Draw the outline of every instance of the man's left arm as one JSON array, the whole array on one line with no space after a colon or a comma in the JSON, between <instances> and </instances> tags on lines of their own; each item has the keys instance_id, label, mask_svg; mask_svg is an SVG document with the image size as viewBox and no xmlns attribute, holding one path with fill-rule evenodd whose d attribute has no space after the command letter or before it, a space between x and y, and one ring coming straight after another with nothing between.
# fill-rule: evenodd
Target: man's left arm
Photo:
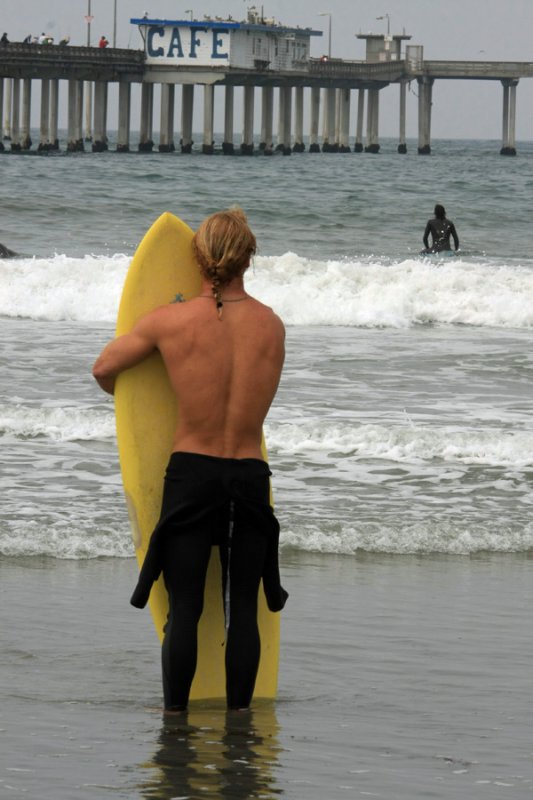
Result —
<instances>
[{"instance_id":1,"label":"man's left arm","mask_svg":"<svg viewBox=\"0 0 533 800\"><path fill-rule=\"evenodd\" d=\"M109 343L103 350L93 366L92 371L93 376L101 388L109 394L114 394L116 377L125 370L138 364L154 352L157 348L157 337L155 323L153 317L149 315L138 322L129 334L122 335Z\"/></svg>"},{"instance_id":2,"label":"man's left arm","mask_svg":"<svg viewBox=\"0 0 533 800\"><path fill-rule=\"evenodd\" d=\"M426 249L430 248L429 247L429 235L431 231L431 224L429 220L426 225L426 226L423 237L423 242Z\"/></svg>"},{"instance_id":3,"label":"man's left arm","mask_svg":"<svg viewBox=\"0 0 533 800\"><path fill-rule=\"evenodd\" d=\"M451 232L454 242L456 252L459 248L459 240L457 232L454 223L451 223Z\"/></svg>"}]
</instances>

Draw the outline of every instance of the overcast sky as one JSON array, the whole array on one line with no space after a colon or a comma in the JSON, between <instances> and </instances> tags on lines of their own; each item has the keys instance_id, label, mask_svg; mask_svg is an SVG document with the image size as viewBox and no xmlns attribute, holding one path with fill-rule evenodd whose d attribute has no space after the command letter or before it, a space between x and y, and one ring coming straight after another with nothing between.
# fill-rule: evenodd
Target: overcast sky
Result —
<instances>
[{"instance_id":1,"label":"overcast sky","mask_svg":"<svg viewBox=\"0 0 533 800\"><path fill-rule=\"evenodd\" d=\"M349 59L364 59L364 43L354 37L359 32L386 33L389 21L391 34L405 32L412 36L411 43L423 45L425 59L533 61L533 0L289 0L268 0L263 3L256 2L257 9L280 22L324 31L324 38L312 38L312 55L318 56L327 51L329 16L319 16L320 12L330 12L332 27L332 56ZM117 10L117 46L139 48L141 43L137 29L128 21L148 11L151 17L171 19L188 18L187 10L192 9L195 18L202 19L204 14L224 16L230 14L237 20L245 19L247 9L254 4L240 0L212 0L205 2L170 0L15 0L0 0L0 29L7 32L11 41L21 40L28 34L50 33L57 41L64 35L70 35L72 44L87 44L86 17L90 1L92 14L91 37L93 45L103 33L112 41L115 1ZM433 91L432 138L501 138L502 88L500 82L480 81L436 81ZM517 92L517 139L533 140L533 78L521 80ZM380 136L396 136L398 131L398 88L393 86L382 91L380 110ZM408 96L408 136L417 136L416 86ZM390 19L376 20L377 16L386 16Z\"/></svg>"}]
</instances>

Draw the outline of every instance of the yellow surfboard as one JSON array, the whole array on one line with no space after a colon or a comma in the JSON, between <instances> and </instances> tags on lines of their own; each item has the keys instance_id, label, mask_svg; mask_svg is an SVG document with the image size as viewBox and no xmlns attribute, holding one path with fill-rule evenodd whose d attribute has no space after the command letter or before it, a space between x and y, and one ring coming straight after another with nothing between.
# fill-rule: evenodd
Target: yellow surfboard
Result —
<instances>
[{"instance_id":1,"label":"yellow surfboard","mask_svg":"<svg viewBox=\"0 0 533 800\"><path fill-rule=\"evenodd\" d=\"M151 535L160 515L164 473L169 459L179 411L159 354L155 354L141 364L122 373L118 378L115 391L115 405L118 447L123 482L138 563L142 565ZM145 235L134 256L126 277L119 308L116 331L117 337L129 332L138 319L155 308L169 303L186 301L199 294L201 283L199 270L192 251L192 230L177 217L167 212L161 215ZM224 645L225 640L220 568L218 548L213 548L206 584L204 608L199 627L198 664L190 699L225 698ZM276 696L279 647L279 614L269 612L261 587L258 612L261 643L261 658L254 697L271 698ZM157 634L161 641L168 611L168 597L161 577L152 589L149 604Z\"/></svg>"}]
</instances>

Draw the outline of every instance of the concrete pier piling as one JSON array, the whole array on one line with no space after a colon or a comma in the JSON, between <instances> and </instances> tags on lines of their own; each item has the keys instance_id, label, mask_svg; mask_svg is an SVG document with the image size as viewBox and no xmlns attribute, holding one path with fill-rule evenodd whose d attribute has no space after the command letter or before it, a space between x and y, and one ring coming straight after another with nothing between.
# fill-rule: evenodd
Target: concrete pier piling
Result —
<instances>
[{"instance_id":1,"label":"concrete pier piling","mask_svg":"<svg viewBox=\"0 0 533 800\"><path fill-rule=\"evenodd\" d=\"M310 126L309 145L309 153L316 153L320 152L319 137L320 100L320 87L312 87L311 90Z\"/></svg>"},{"instance_id":2,"label":"concrete pier piling","mask_svg":"<svg viewBox=\"0 0 533 800\"><path fill-rule=\"evenodd\" d=\"M347 153L351 152L349 134L351 95L350 89L343 88L338 90L339 118L339 152L343 153Z\"/></svg>"},{"instance_id":3,"label":"concrete pier piling","mask_svg":"<svg viewBox=\"0 0 533 800\"><path fill-rule=\"evenodd\" d=\"M500 152L501 155L510 156L516 156L516 89L518 84L518 80L502 80L503 90L503 108L502 131L502 146Z\"/></svg>"},{"instance_id":4,"label":"concrete pier piling","mask_svg":"<svg viewBox=\"0 0 533 800\"><path fill-rule=\"evenodd\" d=\"M235 151L234 146L234 87L230 85L223 87L225 88L224 103L224 128L222 148L223 153L229 155L233 155Z\"/></svg>"},{"instance_id":5,"label":"concrete pier piling","mask_svg":"<svg viewBox=\"0 0 533 800\"><path fill-rule=\"evenodd\" d=\"M84 152L83 129L83 108L84 86L83 81L72 79L68 81L68 119L67 142L67 152Z\"/></svg>"},{"instance_id":6,"label":"concrete pier piling","mask_svg":"<svg viewBox=\"0 0 533 800\"><path fill-rule=\"evenodd\" d=\"M368 89L367 96L367 134L366 139L365 152L376 154L379 153L380 148L379 139L379 89Z\"/></svg>"},{"instance_id":7,"label":"concrete pier piling","mask_svg":"<svg viewBox=\"0 0 533 800\"><path fill-rule=\"evenodd\" d=\"M175 84L161 83L160 122L160 139L158 148L159 152L169 153L175 151L174 136L174 122L175 100Z\"/></svg>"},{"instance_id":8,"label":"concrete pier piling","mask_svg":"<svg viewBox=\"0 0 533 800\"><path fill-rule=\"evenodd\" d=\"M214 87L211 83L204 85L204 127L202 151L205 154L214 154Z\"/></svg>"},{"instance_id":9,"label":"concrete pier piling","mask_svg":"<svg viewBox=\"0 0 533 800\"><path fill-rule=\"evenodd\" d=\"M335 92L335 121L334 140L336 148L336 152L341 152L340 147L341 125L341 89L336 87Z\"/></svg>"},{"instance_id":10,"label":"concrete pier piling","mask_svg":"<svg viewBox=\"0 0 533 800\"><path fill-rule=\"evenodd\" d=\"M433 79L425 77L418 79L419 122L418 131L418 153L421 155L429 155L431 152L431 116Z\"/></svg>"},{"instance_id":11,"label":"concrete pier piling","mask_svg":"<svg viewBox=\"0 0 533 800\"><path fill-rule=\"evenodd\" d=\"M243 127L241 147L241 154L246 155L253 155L254 149L253 133L254 113L254 91L255 87L252 85L245 85L243 96Z\"/></svg>"},{"instance_id":12,"label":"concrete pier piling","mask_svg":"<svg viewBox=\"0 0 533 800\"><path fill-rule=\"evenodd\" d=\"M16 77L13 81L12 92L12 106L11 129L11 149L13 152L17 152L21 150L20 139L20 99L21 93L20 88L20 79Z\"/></svg>"},{"instance_id":13,"label":"concrete pier piling","mask_svg":"<svg viewBox=\"0 0 533 800\"><path fill-rule=\"evenodd\" d=\"M278 135L277 140L276 150L280 152L284 155L291 155L292 151L291 143L292 123L292 87L288 86L280 86L279 91Z\"/></svg>"},{"instance_id":14,"label":"concrete pier piling","mask_svg":"<svg viewBox=\"0 0 533 800\"><path fill-rule=\"evenodd\" d=\"M400 84L399 113L399 135L398 154L407 154L406 133L406 105L407 85L407 81L401 81Z\"/></svg>"},{"instance_id":15,"label":"concrete pier piling","mask_svg":"<svg viewBox=\"0 0 533 800\"><path fill-rule=\"evenodd\" d=\"M154 83L143 83L141 89L141 110L140 129L139 144L138 146L139 152L152 152L154 144L153 139L153 105Z\"/></svg>"},{"instance_id":16,"label":"concrete pier piling","mask_svg":"<svg viewBox=\"0 0 533 800\"><path fill-rule=\"evenodd\" d=\"M263 86L261 93L261 127L260 148L265 155L272 155L274 150L273 141L273 120L274 98L274 88L271 86Z\"/></svg>"},{"instance_id":17,"label":"concrete pier piling","mask_svg":"<svg viewBox=\"0 0 533 800\"><path fill-rule=\"evenodd\" d=\"M5 97L3 130L3 139L6 141L11 141L12 135L12 119L13 97L13 86L14 78L8 78L5 84Z\"/></svg>"},{"instance_id":18,"label":"concrete pier piling","mask_svg":"<svg viewBox=\"0 0 533 800\"><path fill-rule=\"evenodd\" d=\"M283 155L288 155L292 154L292 136L293 104L293 86L286 86L281 88L285 95L285 109L283 129Z\"/></svg>"},{"instance_id":19,"label":"concrete pier piling","mask_svg":"<svg viewBox=\"0 0 533 800\"><path fill-rule=\"evenodd\" d=\"M21 150L27 150L31 149L32 143L30 132L31 95L32 81L28 78L24 78L22 84L22 110L20 132L20 137L19 141Z\"/></svg>"},{"instance_id":20,"label":"concrete pier piling","mask_svg":"<svg viewBox=\"0 0 533 800\"><path fill-rule=\"evenodd\" d=\"M46 151L51 149L50 136L50 79L43 79L41 82L41 95L40 118L40 132L38 148L39 151Z\"/></svg>"},{"instance_id":21,"label":"concrete pier piling","mask_svg":"<svg viewBox=\"0 0 533 800\"><path fill-rule=\"evenodd\" d=\"M75 134L75 139L78 151L82 152L84 151L83 134L83 112L84 90L84 82L79 80L75 82L75 126L74 130Z\"/></svg>"},{"instance_id":22,"label":"concrete pier piling","mask_svg":"<svg viewBox=\"0 0 533 800\"><path fill-rule=\"evenodd\" d=\"M323 97L324 101L323 117L324 121L323 132L322 151L330 153L338 152L338 142L335 141L336 123L336 88L330 87L324 91Z\"/></svg>"},{"instance_id":23,"label":"concrete pier piling","mask_svg":"<svg viewBox=\"0 0 533 800\"><path fill-rule=\"evenodd\" d=\"M365 90L361 87L358 91L357 119L356 130L356 135L354 148L354 152L363 152L364 147L363 142L364 117L365 99Z\"/></svg>"},{"instance_id":24,"label":"concrete pier piling","mask_svg":"<svg viewBox=\"0 0 533 800\"><path fill-rule=\"evenodd\" d=\"M187 154L192 153L193 139L193 119L194 97L194 84L184 84L182 88L182 101L181 128L182 132L181 141L181 152Z\"/></svg>"},{"instance_id":25,"label":"concrete pier piling","mask_svg":"<svg viewBox=\"0 0 533 800\"><path fill-rule=\"evenodd\" d=\"M117 152L125 153L130 152L130 125L131 103L131 83L121 82L119 87L118 131L117 146Z\"/></svg>"},{"instance_id":26,"label":"concrete pier piling","mask_svg":"<svg viewBox=\"0 0 533 800\"><path fill-rule=\"evenodd\" d=\"M93 135L92 152L103 152L108 150L107 131L107 110L108 88L107 82L101 81L97 81L94 86L94 112Z\"/></svg>"},{"instance_id":27,"label":"concrete pier piling","mask_svg":"<svg viewBox=\"0 0 533 800\"><path fill-rule=\"evenodd\" d=\"M93 81L87 81L84 91L85 97L85 134L84 136L85 142L92 142L93 138Z\"/></svg>"},{"instance_id":28,"label":"concrete pier piling","mask_svg":"<svg viewBox=\"0 0 533 800\"><path fill-rule=\"evenodd\" d=\"M295 120L293 152L297 153L305 151L304 136L304 87L299 86L294 89Z\"/></svg>"},{"instance_id":29,"label":"concrete pier piling","mask_svg":"<svg viewBox=\"0 0 533 800\"><path fill-rule=\"evenodd\" d=\"M0 77L0 134L3 134L4 126L4 79ZM3 152L5 148L2 140L2 136L0 136L0 152Z\"/></svg>"},{"instance_id":30,"label":"concrete pier piling","mask_svg":"<svg viewBox=\"0 0 533 800\"><path fill-rule=\"evenodd\" d=\"M50 150L59 151L59 140L58 136L59 118L59 80L54 78L50 79L50 109L49 124Z\"/></svg>"},{"instance_id":31,"label":"concrete pier piling","mask_svg":"<svg viewBox=\"0 0 533 800\"><path fill-rule=\"evenodd\" d=\"M324 144L329 144L328 135L329 125L328 120L328 116L329 106L327 100L327 89L323 88L321 91L321 115L322 121L321 144L321 150L324 151Z\"/></svg>"}]
</instances>

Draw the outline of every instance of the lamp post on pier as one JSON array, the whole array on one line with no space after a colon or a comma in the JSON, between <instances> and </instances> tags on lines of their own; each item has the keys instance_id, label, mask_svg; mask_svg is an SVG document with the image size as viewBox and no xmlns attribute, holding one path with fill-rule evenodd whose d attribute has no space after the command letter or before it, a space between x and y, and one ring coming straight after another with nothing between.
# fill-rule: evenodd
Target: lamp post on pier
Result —
<instances>
[{"instance_id":1,"label":"lamp post on pier","mask_svg":"<svg viewBox=\"0 0 533 800\"><path fill-rule=\"evenodd\" d=\"M332 58L331 57L332 35L332 12L319 12L318 16L326 16L329 18L328 25L328 59Z\"/></svg>"},{"instance_id":2,"label":"lamp post on pier","mask_svg":"<svg viewBox=\"0 0 533 800\"><path fill-rule=\"evenodd\" d=\"M382 15L377 17L376 16L376 20L382 20L386 19L387 21L387 36L391 35L390 34L390 17L389 13L386 13Z\"/></svg>"},{"instance_id":3,"label":"lamp post on pier","mask_svg":"<svg viewBox=\"0 0 533 800\"><path fill-rule=\"evenodd\" d=\"M91 43L91 24L93 17L91 13L91 0L87 0L87 14L85 18L87 25L87 47L89 47Z\"/></svg>"},{"instance_id":4,"label":"lamp post on pier","mask_svg":"<svg viewBox=\"0 0 533 800\"><path fill-rule=\"evenodd\" d=\"M86 85L85 110L85 141L92 141L92 84L89 80ZM91 22L94 20L91 12L91 0L87 0L87 14L85 18L87 23L87 47L91 47Z\"/></svg>"},{"instance_id":5,"label":"lamp post on pier","mask_svg":"<svg viewBox=\"0 0 533 800\"><path fill-rule=\"evenodd\" d=\"M114 5L113 28L113 48L116 48L117 44L117 0L114 0Z\"/></svg>"},{"instance_id":6,"label":"lamp post on pier","mask_svg":"<svg viewBox=\"0 0 533 800\"><path fill-rule=\"evenodd\" d=\"M331 115L335 115L335 111L330 102L331 96L331 89L324 87L322 91L323 112L322 113L322 147L323 151L329 152L334 144L331 140L330 133L333 122ZM327 61L331 60L332 46L332 12L319 12L318 16L328 16L328 44Z\"/></svg>"}]
</instances>

